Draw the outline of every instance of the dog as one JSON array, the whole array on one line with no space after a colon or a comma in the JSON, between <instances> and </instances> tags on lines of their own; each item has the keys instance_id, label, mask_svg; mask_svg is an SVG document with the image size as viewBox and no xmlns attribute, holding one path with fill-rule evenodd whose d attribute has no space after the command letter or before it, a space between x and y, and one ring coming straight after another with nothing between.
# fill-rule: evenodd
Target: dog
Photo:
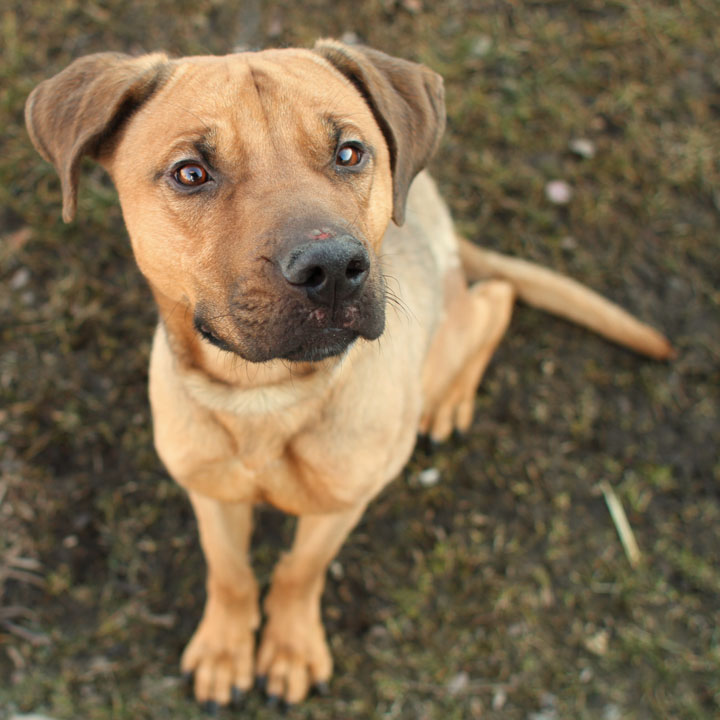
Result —
<instances>
[{"instance_id":1,"label":"dog","mask_svg":"<svg viewBox=\"0 0 720 720\"><path fill-rule=\"evenodd\" d=\"M374 496L403 469L420 434L439 442L471 425L475 392L518 299L586 326L638 352L662 360L675 354L665 337L584 286L545 268L480 248L456 235L449 213L425 167L439 145L445 122L442 79L429 68L367 48L323 39L312 49L283 49L216 57L169 58L160 52L139 57L108 53L85 56L34 89L26 104L26 125L36 149L56 167L61 182L65 222L75 215L81 159L88 155L106 168L115 183L137 264L149 283L160 313L150 361L150 393L156 450L170 474L186 490L197 517L201 544L207 561L207 601L202 618L181 659L181 670L193 679L194 697L211 709L237 701L261 678L269 696L294 705L315 686L324 690L333 670L319 609L326 569ZM278 561L264 605L266 621L256 652L255 632L259 627L258 588L248 560L252 507L265 502L300 518L291 550Z\"/></svg>"}]
</instances>

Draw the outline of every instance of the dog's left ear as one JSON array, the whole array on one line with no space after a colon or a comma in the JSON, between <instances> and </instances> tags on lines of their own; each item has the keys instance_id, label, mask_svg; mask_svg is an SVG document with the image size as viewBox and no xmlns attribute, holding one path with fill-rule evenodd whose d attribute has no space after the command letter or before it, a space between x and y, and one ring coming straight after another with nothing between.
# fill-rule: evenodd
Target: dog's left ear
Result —
<instances>
[{"instance_id":1,"label":"dog's left ear","mask_svg":"<svg viewBox=\"0 0 720 720\"><path fill-rule=\"evenodd\" d=\"M81 159L85 154L98 159L107 149L125 121L158 87L167 73L167 57L161 53L136 57L115 53L99 53L78 59L60 73L37 86L28 98L25 108L26 125L31 139L38 152L55 166L61 181L63 197L63 219L68 223L73 217L76 211L78 178Z\"/></svg>"},{"instance_id":2,"label":"dog's left ear","mask_svg":"<svg viewBox=\"0 0 720 720\"><path fill-rule=\"evenodd\" d=\"M317 43L314 49L340 71L360 92L368 104L386 140L390 153L393 181L393 219L397 225L403 224L408 191L413 179L426 165L438 146L445 126L445 111L443 82L441 77L423 65L392 57L379 51L360 46L349 46L330 40L322 40Z\"/></svg>"}]
</instances>

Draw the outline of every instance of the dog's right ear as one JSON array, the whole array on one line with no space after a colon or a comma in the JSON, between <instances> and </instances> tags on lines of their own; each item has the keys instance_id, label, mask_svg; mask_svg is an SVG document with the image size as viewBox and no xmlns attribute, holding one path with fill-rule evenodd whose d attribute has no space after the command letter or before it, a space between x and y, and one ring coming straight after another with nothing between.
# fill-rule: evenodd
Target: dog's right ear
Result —
<instances>
[{"instance_id":1,"label":"dog's right ear","mask_svg":"<svg viewBox=\"0 0 720 720\"><path fill-rule=\"evenodd\" d=\"M26 124L31 140L40 154L55 166L61 181L63 200L63 219L68 223L76 212L78 178L81 158L86 154L96 159L104 153L124 122L163 82L171 71L166 55L159 53L137 57L114 53L100 53L78 59L57 75L43 82L35 88L28 98L25 109Z\"/></svg>"},{"instance_id":2,"label":"dog's right ear","mask_svg":"<svg viewBox=\"0 0 720 720\"><path fill-rule=\"evenodd\" d=\"M445 126L445 111L443 82L441 77L423 65L393 57L379 51L361 46L351 46L331 40L320 40L313 49L328 61L348 79L366 101L385 137L390 155L393 178L393 219L399 226L403 223L408 192L413 179L426 165L438 146Z\"/></svg>"}]
</instances>

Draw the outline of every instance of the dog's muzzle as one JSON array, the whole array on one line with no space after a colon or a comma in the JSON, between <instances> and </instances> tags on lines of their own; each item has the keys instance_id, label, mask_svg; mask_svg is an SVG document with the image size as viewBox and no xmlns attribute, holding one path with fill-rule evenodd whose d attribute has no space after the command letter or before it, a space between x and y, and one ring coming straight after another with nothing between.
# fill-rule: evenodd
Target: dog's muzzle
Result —
<instances>
[{"instance_id":1,"label":"dog's muzzle","mask_svg":"<svg viewBox=\"0 0 720 720\"><path fill-rule=\"evenodd\" d=\"M359 338L374 340L383 332L385 320L383 279L371 257L371 252L362 241L342 227L310 224L310 230L294 228L276 246L273 252L263 256L259 271L234 283L225 309L199 303L195 313L195 328L204 340L223 350L230 351L252 362L262 362L274 359L310 362L341 355Z\"/></svg>"}]
</instances>

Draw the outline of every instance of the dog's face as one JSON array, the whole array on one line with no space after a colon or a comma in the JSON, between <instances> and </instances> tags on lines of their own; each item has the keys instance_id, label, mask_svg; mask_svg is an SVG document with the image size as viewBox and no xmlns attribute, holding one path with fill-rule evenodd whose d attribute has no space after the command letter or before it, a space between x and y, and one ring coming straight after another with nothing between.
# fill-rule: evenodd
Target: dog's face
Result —
<instances>
[{"instance_id":1,"label":"dog's face","mask_svg":"<svg viewBox=\"0 0 720 720\"><path fill-rule=\"evenodd\" d=\"M188 319L196 336L256 363L277 358L310 362L341 353L357 338L375 339L383 332L385 297L380 257L381 240L391 216L400 221L409 184L434 149L443 127L442 88L438 78L422 67L370 51L357 51L329 42L315 51L289 50L168 61L163 57L90 56L39 87L27 104L28 127L38 149L56 164L63 180L66 219L74 210L78 163L82 153L96 156L108 169L116 185L137 261L150 284L164 315L177 313Z\"/></svg>"},{"instance_id":2,"label":"dog's face","mask_svg":"<svg viewBox=\"0 0 720 720\"><path fill-rule=\"evenodd\" d=\"M293 360L313 360L340 353L358 336L375 340L384 326L384 290L378 255L380 243L391 214L392 179L389 154L381 131L359 93L312 53L269 52L180 62L169 81L135 113L108 165L118 190L137 261L157 294L192 309L194 326L206 339L251 361L261 361L278 357Z\"/></svg>"}]
</instances>

